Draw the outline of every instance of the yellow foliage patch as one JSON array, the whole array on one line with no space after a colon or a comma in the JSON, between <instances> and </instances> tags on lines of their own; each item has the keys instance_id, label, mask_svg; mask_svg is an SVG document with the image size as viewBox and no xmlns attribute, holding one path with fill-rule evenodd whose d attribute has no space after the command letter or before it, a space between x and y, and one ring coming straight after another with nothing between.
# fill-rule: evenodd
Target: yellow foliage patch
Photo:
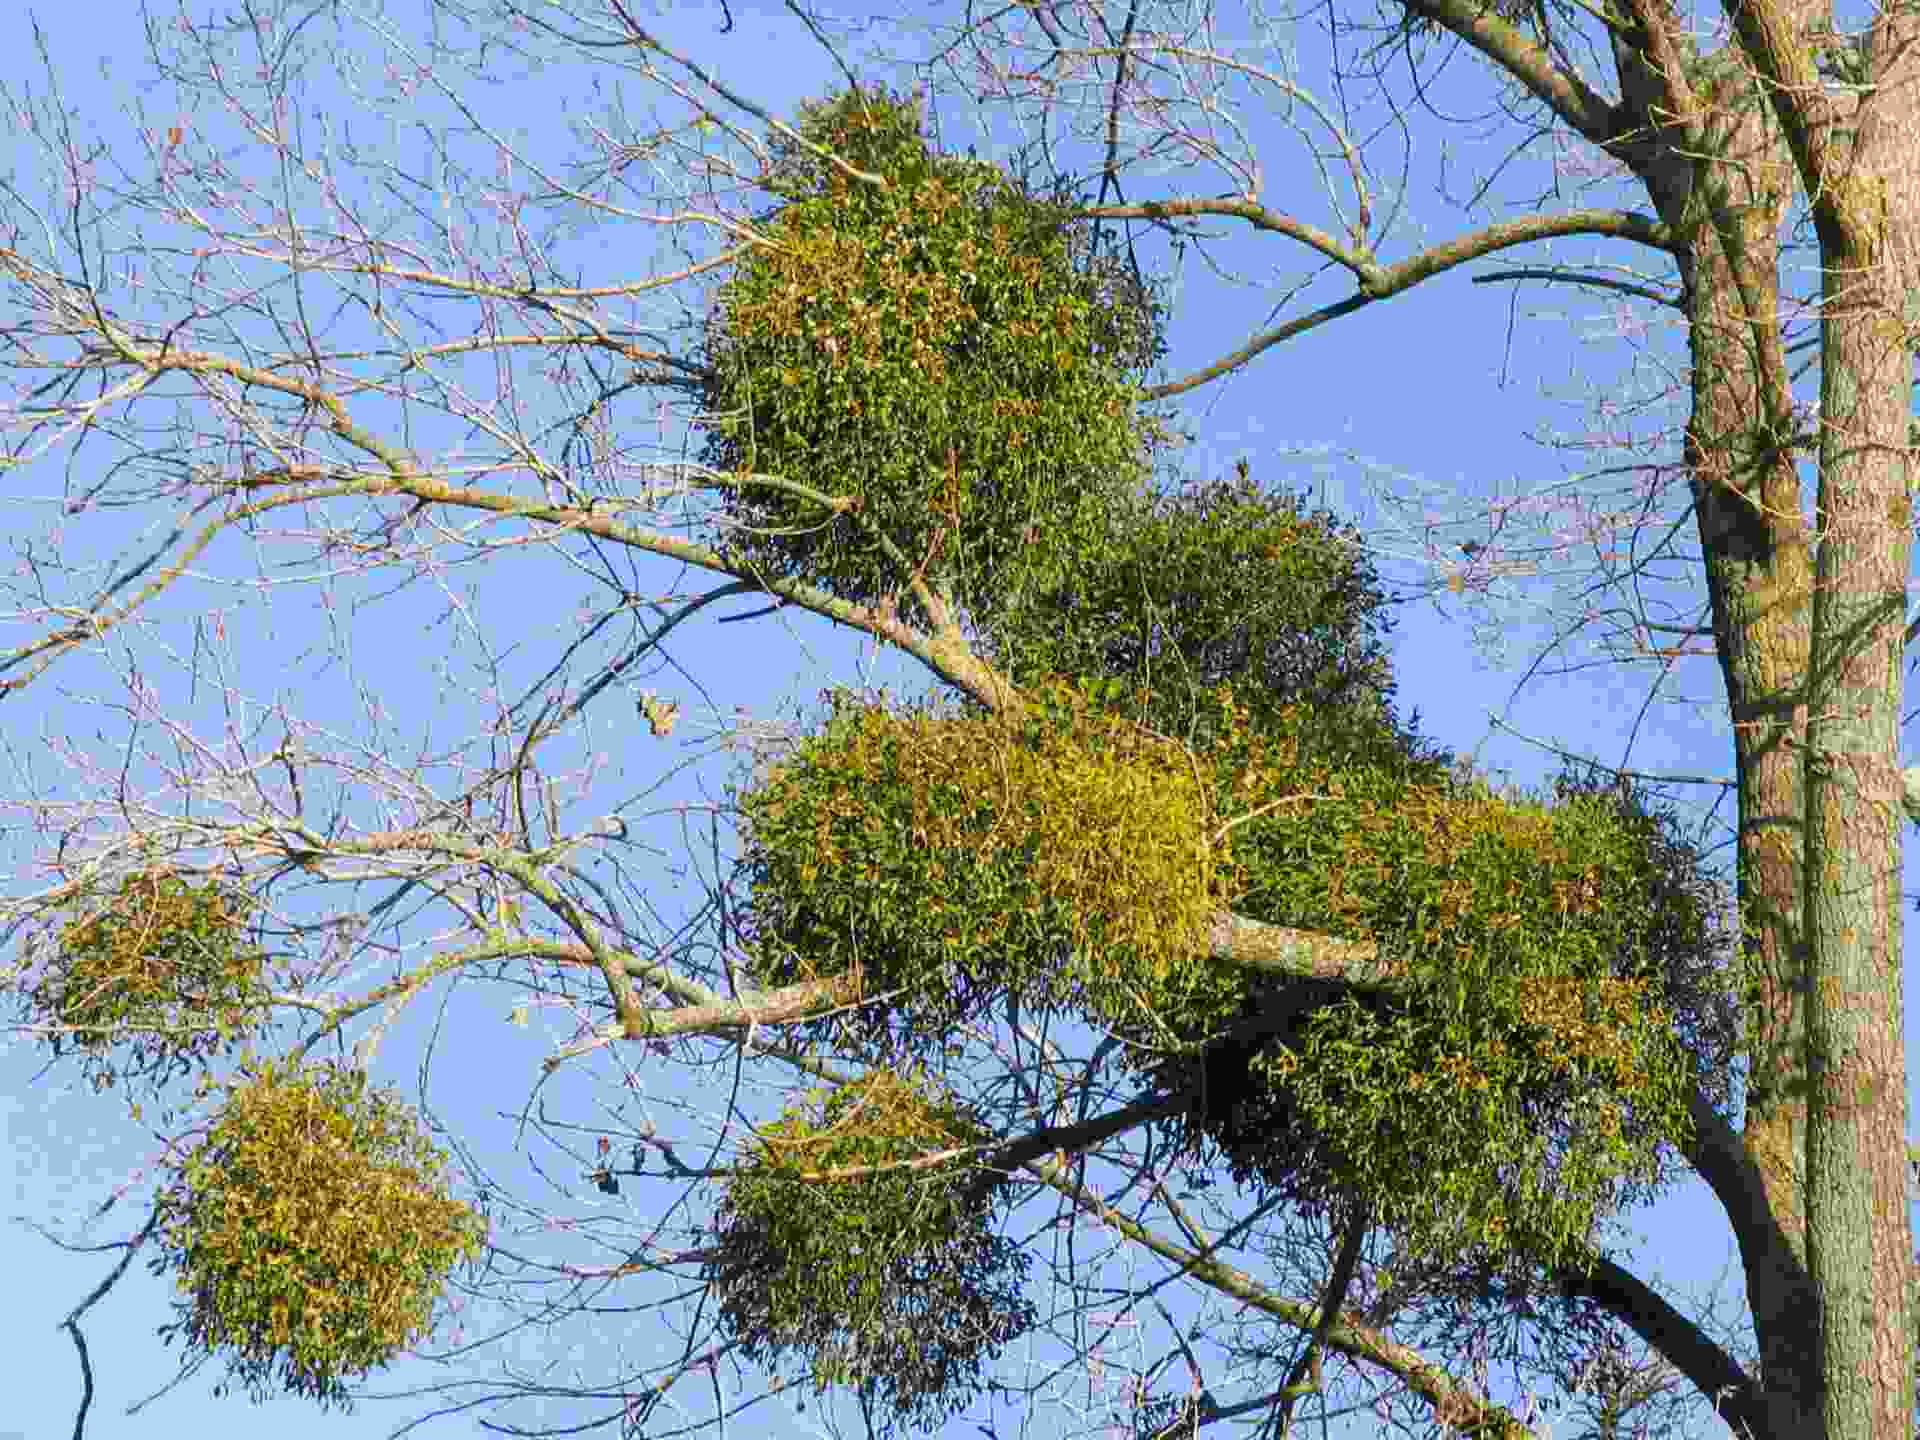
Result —
<instances>
[{"instance_id":1,"label":"yellow foliage patch","mask_svg":"<svg viewBox=\"0 0 1920 1440\"><path fill-rule=\"evenodd\" d=\"M345 1400L345 1382L384 1364L430 1329L435 1299L452 1267L483 1249L485 1223L444 1189L445 1157L426 1140L415 1119L389 1095L367 1089L362 1072L333 1065L298 1071L268 1062L230 1086L226 1105L197 1147L176 1162L161 1203L160 1268L172 1269L183 1297L181 1318L162 1334L181 1333L192 1348L225 1356L234 1375L260 1396L273 1382L326 1403Z\"/></svg>"},{"instance_id":2,"label":"yellow foliage patch","mask_svg":"<svg viewBox=\"0 0 1920 1440\"><path fill-rule=\"evenodd\" d=\"M1224 846L1212 804L1210 779L1184 747L1057 688L1020 716L895 710L843 701L828 726L742 798L758 964L769 985L859 969L868 994L899 992L891 1010L913 1024L934 1024L1013 986L1140 1024L1161 1014L1169 995L1202 980L1205 929L1219 907Z\"/></svg>"}]
</instances>

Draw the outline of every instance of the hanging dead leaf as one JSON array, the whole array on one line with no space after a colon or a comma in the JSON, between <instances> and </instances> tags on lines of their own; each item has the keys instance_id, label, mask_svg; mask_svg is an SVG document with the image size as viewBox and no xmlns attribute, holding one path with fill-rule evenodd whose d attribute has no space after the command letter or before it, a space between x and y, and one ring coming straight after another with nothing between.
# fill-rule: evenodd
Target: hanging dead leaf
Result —
<instances>
[{"instance_id":1,"label":"hanging dead leaf","mask_svg":"<svg viewBox=\"0 0 1920 1440\"><path fill-rule=\"evenodd\" d=\"M677 703L662 700L646 693L639 699L639 710L647 722L652 735L658 738L664 738L670 735L677 719L679 708Z\"/></svg>"}]
</instances>

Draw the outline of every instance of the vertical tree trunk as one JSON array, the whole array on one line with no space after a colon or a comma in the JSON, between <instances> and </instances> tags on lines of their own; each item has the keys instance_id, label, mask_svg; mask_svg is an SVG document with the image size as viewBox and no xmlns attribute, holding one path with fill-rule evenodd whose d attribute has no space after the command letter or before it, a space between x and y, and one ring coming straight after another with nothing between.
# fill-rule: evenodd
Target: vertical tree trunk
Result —
<instances>
[{"instance_id":1,"label":"vertical tree trunk","mask_svg":"<svg viewBox=\"0 0 1920 1440\"><path fill-rule=\"evenodd\" d=\"M1735 13L1741 49L1696 72L1690 98L1643 65L1621 68L1625 107L1649 118L1622 150L1668 222L1693 238L1690 267L1693 392L1686 447L1720 658L1734 729L1740 820L1738 874L1753 1030L1744 1140L1765 1194L1771 1222L1740 1233L1773 1430L1831 1440L1909 1440L1912 1392L1907 1310L1911 1249L1904 1187L1906 1106L1901 987L1899 705L1912 525L1907 484L1917 290L1912 237L1920 205L1920 62L1898 52L1884 18L1869 53L1882 56L1881 86L1861 108L1850 145L1842 100L1822 94L1806 48L1780 44L1813 33L1792 2ZM1802 449L1784 357L1777 287L1778 236L1796 172L1812 199L1823 270L1822 393L1816 533L1803 518L1797 460ZM1676 186L1672 159L1688 122L1697 163L1691 187ZM1908 16L1898 24L1913 51L1920 25ZM1681 53L1677 20L1663 49L1668 58ZM1635 98L1630 75L1661 93Z\"/></svg>"},{"instance_id":2,"label":"vertical tree trunk","mask_svg":"<svg viewBox=\"0 0 1920 1440\"><path fill-rule=\"evenodd\" d=\"M1912 1252L1905 1184L1907 1107L1902 1002L1900 703L1912 537L1909 484L1916 220L1920 220L1920 119L1915 113L1920 72L1909 57L1893 62L1906 76L1904 87L1886 84L1863 104L1852 154L1815 206L1823 279L1819 524L1808 713L1807 894L1809 1101L1806 1200L1808 1264L1823 1316L1822 1433L1826 1440L1904 1440L1911 1434L1912 1382L1907 1309ZM1905 47L1920 41L1911 17Z\"/></svg>"},{"instance_id":3,"label":"vertical tree trunk","mask_svg":"<svg viewBox=\"0 0 1920 1440\"><path fill-rule=\"evenodd\" d=\"M1753 441L1760 384L1726 259L1709 236L1700 247L1693 333L1693 405L1687 447L1719 656L1732 719L1738 796L1737 881L1752 1026L1744 1143L1764 1186L1773 1232L1741 1235L1743 1267L1759 1343L1763 1383L1782 1434L1811 1434L1817 1363L1816 1311L1804 1266L1805 1220L1801 1190L1806 1124L1803 906L1804 864L1802 746L1807 716L1802 691L1810 640L1811 556L1790 455L1767 456ZM1764 267L1772 272L1772 245L1766 245Z\"/></svg>"},{"instance_id":4,"label":"vertical tree trunk","mask_svg":"<svg viewBox=\"0 0 1920 1440\"><path fill-rule=\"evenodd\" d=\"M1695 164L1675 126L1649 144L1644 130L1620 147L1666 222L1693 238L1681 269L1690 301L1691 403L1685 450L1720 664L1732 721L1739 822L1736 871L1752 1032L1743 1142L1764 1190L1769 1222L1737 1228L1773 1429L1780 1437L1812 1434L1818 1413L1818 1310L1805 1267L1804 1165L1807 1117L1803 941L1805 681L1811 640L1812 552L1789 435L1794 418L1778 317L1778 236L1792 190L1792 160L1766 108L1750 103L1751 78L1734 65L1707 96L1717 153L1708 164ZM1629 96L1630 108L1656 115L1661 98ZM1687 183L1676 182L1677 163L1692 172ZM1622 59L1623 89L1634 70Z\"/></svg>"}]
</instances>

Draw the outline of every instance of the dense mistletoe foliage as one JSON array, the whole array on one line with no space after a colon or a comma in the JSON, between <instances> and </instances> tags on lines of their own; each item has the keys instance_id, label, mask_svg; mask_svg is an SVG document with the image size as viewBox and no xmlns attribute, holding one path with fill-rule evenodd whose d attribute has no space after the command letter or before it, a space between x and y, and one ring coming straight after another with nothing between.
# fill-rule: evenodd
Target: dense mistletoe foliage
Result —
<instances>
[{"instance_id":1,"label":"dense mistletoe foliage","mask_svg":"<svg viewBox=\"0 0 1920 1440\"><path fill-rule=\"evenodd\" d=\"M61 927L21 994L25 1018L44 1033L53 1055L75 1049L95 1086L103 1089L128 1078L163 1084L242 1044L265 1016L264 952L247 935L253 903L248 895L210 879L195 880L161 867L127 875L112 889L85 892L78 902L79 915Z\"/></svg>"},{"instance_id":2,"label":"dense mistletoe foliage","mask_svg":"<svg viewBox=\"0 0 1920 1440\"><path fill-rule=\"evenodd\" d=\"M1244 887L1232 907L1245 916L1378 943L1396 975L1390 988L1340 987L1324 1001L1311 988L1250 981L1224 1051L1242 1060L1225 1093L1202 1096L1202 1126L1240 1172L1309 1202L1351 1193L1411 1251L1456 1258L1470 1250L1520 1263L1561 1262L1591 1237L1596 1222L1657 1179L1664 1146L1685 1132L1689 1061L1675 1037L1666 977L1674 952L1697 958L1722 944L1710 911L1693 896L1663 893L1663 872L1611 797L1575 797L1553 807L1375 767L1301 762L1276 724L1251 737L1244 776L1276 764L1277 794L1313 797L1310 804L1275 804L1236 833L1235 855ZM1210 1061L1206 1028L1188 1032Z\"/></svg>"},{"instance_id":3,"label":"dense mistletoe foliage","mask_svg":"<svg viewBox=\"0 0 1920 1440\"><path fill-rule=\"evenodd\" d=\"M1597 1220L1656 1179L1664 1146L1683 1132L1691 1053L1676 1039L1675 1010L1702 998L1669 992L1723 947L1707 898L1673 884L1671 854L1610 795L1571 795L1557 806L1507 799L1454 779L1437 758L1390 752L1390 736L1340 744L1304 706L1272 711L1258 724L1225 692L1197 725L1206 746L1176 743L1124 714L1142 702L1105 685L1041 693L1019 718L843 701L825 728L742 798L760 976L771 985L855 968L876 1003L837 1029L867 1054L937 1050L954 1021L1016 996L1026 1006L1065 1007L1130 1040L1157 1086L1193 1096L1192 1132L1221 1148L1237 1172L1312 1204L1356 1197L1414 1252L1558 1262L1589 1237ZM1211 958L1205 928L1225 908L1256 920L1376 943L1390 959L1390 987L1277 979Z\"/></svg>"},{"instance_id":4,"label":"dense mistletoe foliage","mask_svg":"<svg viewBox=\"0 0 1920 1440\"><path fill-rule=\"evenodd\" d=\"M446 1194L445 1157L423 1134L418 1120L390 1093L368 1087L364 1072L343 1064L300 1068L264 1061L226 1085L225 1104L197 1145L170 1163L152 1269L173 1275L183 1298L179 1319L162 1333L181 1335L190 1350L225 1357L231 1376L257 1396L277 1386L331 1404L346 1400L346 1383L385 1363L430 1330L435 1302L455 1265L480 1253L486 1228L470 1207Z\"/></svg>"},{"instance_id":5,"label":"dense mistletoe foliage","mask_svg":"<svg viewBox=\"0 0 1920 1440\"><path fill-rule=\"evenodd\" d=\"M1136 489L1156 427L1138 411L1136 377L1157 352L1157 312L1110 259L1095 257L1068 231L1066 205L1026 194L992 165L931 150L916 101L860 90L805 109L769 185L782 199L721 289L710 319L704 408L705 461L726 477L727 538L753 566L771 575L795 575L862 603L898 595L903 615L918 615L907 582L918 576L977 616L1005 606L1028 586L1054 580L1088 535L1108 529L1101 513Z\"/></svg>"},{"instance_id":6,"label":"dense mistletoe foliage","mask_svg":"<svg viewBox=\"0 0 1920 1440\"><path fill-rule=\"evenodd\" d=\"M1033 1322L1034 1308L1021 1287L1029 1257L999 1231L1001 1180L979 1168L993 1137L976 1119L939 1096L922 1075L878 1069L850 1085L811 1093L761 1129L728 1187L715 1224L715 1255L706 1270L718 1289L723 1319L751 1357L777 1365L789 1355L801 1355L814 1382L852 1385L895 1418L930 1429L976 1393L985 1361Z\"/></svg>"},{"instance_id":7,"label":"dense mistletoe foliage","mask_svg":"<svg viewBox=\"0 0 1920 1440\"><path fill-rule=\"evenodd\" d=\"M828 724L740 799L751 888L750 930L762 981L771 985L858 969L865 992L886 998L845 1023L917 1050L936 1043L954 1021L1012 992L1146 1026L1172 991L1206 975L1194 960L1225 894L1211 790L1186 748L1074 690L1035 693L1026 709L1011 716L934 705L896 709L840 696Z\"/></svg>"},{"instance_id":8,"label":"dense mistletoe foliage","mask_svg":"<svg viewBox=\"0 0 1920 1440\"><path fill-rule=\"evenodd\" d=\"M1214 708L1205 697L1230 683L1242 708L1263 713L1280 706L1304 706L1329 720L1332 733L1378 738L1395 692L1387 649L1392 627L1386 596L1353 528L1289 490L1261 486L1242 468L1236 478L1143 489L1105 513L1106 530L1083 536L1053 587L1036 589L996 612L982 642L1017 680L1058 675L1120 680L1157 729L1183 736Z\"/></svg>"}]
</instances>

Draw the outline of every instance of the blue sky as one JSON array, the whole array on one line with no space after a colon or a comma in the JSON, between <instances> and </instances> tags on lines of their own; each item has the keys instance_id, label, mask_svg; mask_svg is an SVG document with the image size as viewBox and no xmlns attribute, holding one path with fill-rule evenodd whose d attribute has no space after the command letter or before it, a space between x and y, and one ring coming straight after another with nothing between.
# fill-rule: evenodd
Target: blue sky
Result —
<instances>
[{"instance_id":1,"label":"blue sky","mask_svg":"<svg viewBox=\"0 0 1920 1440\"><path fill-rule=\"evenodd\" d=\"M1468 565L1462 594L1439 588L1466 542L1494 539L1479 512L1494 498L1536 495L1619 458L1555 443L1605 425L1620 432L1681 418L1672 404L1639 417L1622 408L1657 387L1682 352L1677 335L1624 329L1608 300L1539 285L1475 285L1462 271L1277 348L1187 406L1189 473L1217 477L1243 457L1261 479L1303 487L1360 525L1389 580L1431 592L1396 612L1401 705L1419 708L1423 732L1519 784L1538 784L1558 768L1542 742L1642 771L1727 776L1731 761L1711 663L1683 661L1669 694L1647 708L1651 668L1595 664L1588 645L1528 669L1551 635L1541 622L1548 581L1507 580L1482 594L1483 571ZM478 673L533 674L558 642L581 584L546 562L510 558L451 589L379 599L368 585L343 584L330 605L310 588L239 602L212 579L184 590L153 631L183 653L197 618L219 613L254 694L292 696L316 723L385 726L409 745L453 732L475 713ZM658 901L665 911L698 891L698 876L672 872L675 806L700 803L724 775L724 754L687 769L738 710L772 719L834 680L916 686L912 669L809 620L781 617L692 631L645 686L682 704L687 724L671 743L607 729L597 795L657 793L662 845ZM0 1119L13 1174L6 1209L96 1244L125 1233L120 1211L84 1229L77 1222L150 1147L123 1114L19 1047L1 1056ZM87 1432L96 1438L263 1426L284 1437L385 1435L421 1410L419 1402L369 1403L351 1417L323 1416L301 1403L211 1399L209 1371L130 1419L126 1407L165 1384L172 1365L151 1332L164 1316L164 1288L138 1268L86 1321L99 1391ZM408 1090L431 1041L434 1110L500 1167L531 1176L504 1119L523 1104L549 1040L506 1023L507 1001L462 991L405 1019L382 1044L378 1064L385 1080ZM70 1258L17 1222L0 1229L0 1272L14 1277L3 1350L16 1372L0 1436L67 1434L80 1384L72 1346L54 1327L111 1265L113 1255ZM121 112L136 99L154 123L222 124L217 114L188 111L144 78L139 9L114 3L37 7L68 107L124 147L134 123ZM834 82L831 64L784 10L736 2L724 35L718 7L651 16L663 35L779 115ZM1232 251L1259 283L1233 290L1190 260L1182 278L1171 369L1182 374L1242 344L1303 261L1280 240L1232 238ZM6 705L7 759L20 776L56 765L50 736L86 748L115 672L78 657ZM1464 227L1444 195L1503 154L1498 130L1418 131L1400 199L1410 219L1382 255L1389 260ZM648 103L571 73L528 75L493 92L486 120L532 155L566 154L565 126L604 105ZM1683 1189L1637 1224L1650 1236L1645 1274L1695 1289L1717 1280L1732 1257L1726 1230L1701 1191ZM1316 220L1323 204L1313 169L1275 122L1264 198ZM511 1347L527 1366L592 1367L596 1352L565 1331L522 1335ZM622 275L631 237L608 224L567 240L585 275ZM9 477L9 500L28 500L34 526L69 475L57 457ZM6 9L0 27L15 82L39 86L26 11ZM1443 103L1485 95L1469 66L1456 60L1436 95ZM1518 165L1494 196L1519 199L1543 174L1537 155ZM768 1434L808 1433L795 1418L765 1406L745 1422ZM973 135L950 113L947 146L995 154L995 134ZM683 1081L661 1072L650 1097L664 1112L691 1101ZM250 573L257 557L236 548L209 556L205 569ZM1304 83L1316 80L1317 40L1303 31L1293 60ZM23 875L33 862L20 831L9 830L5 869ZM184 685L184 670L162 655L152 665L156 685ZM401 160L420 139L396 128L387 138ZM1556 254L1633 258L1573 242ZM341 94L320 86L311 97L319 114ZM434 1429L468 1434L472 1420L449 1417ZM395 1378L437 1379L440 1371L406 1366ZM396 28L417 24L417 7L395 8ZM1311 294L1338 299L1340 284L1321 279ZM582 1106L598 1103L586 1087L561 1093ZM656 1345L639 1318L631 1344ZM1501 546L1527 521L1517 506Z\"/></svg>"}]
</instances>

